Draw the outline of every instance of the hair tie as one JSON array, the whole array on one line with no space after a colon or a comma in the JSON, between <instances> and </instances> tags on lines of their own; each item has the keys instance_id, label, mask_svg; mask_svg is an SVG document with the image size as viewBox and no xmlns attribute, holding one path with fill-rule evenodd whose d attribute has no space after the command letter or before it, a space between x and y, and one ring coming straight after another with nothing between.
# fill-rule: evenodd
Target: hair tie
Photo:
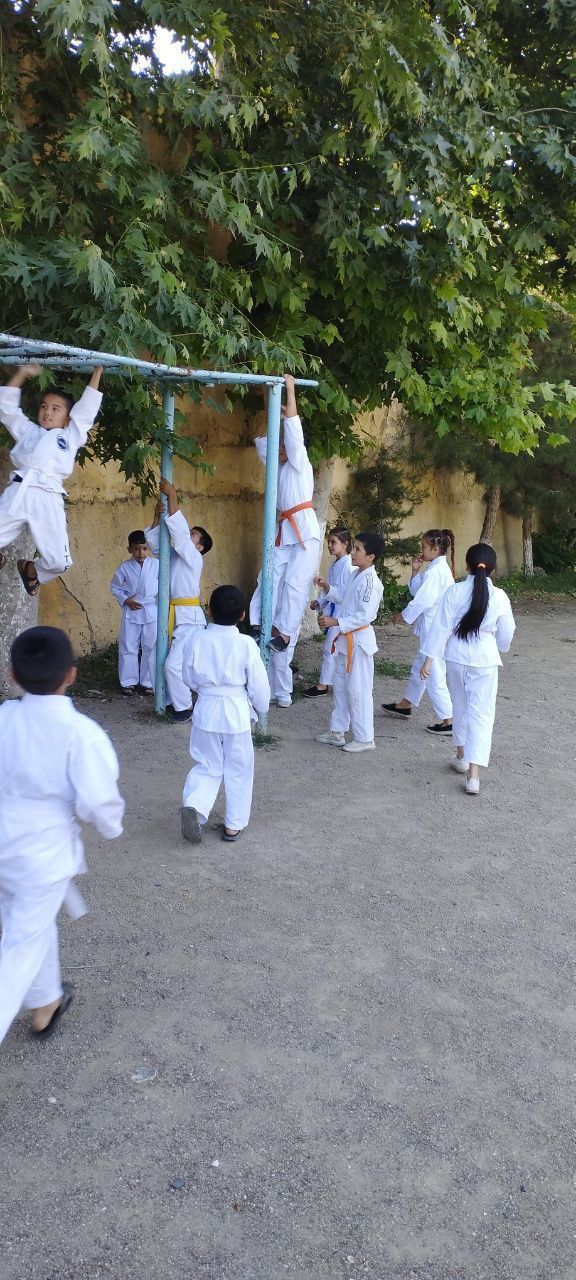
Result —
<instances>
[{"instance_id":1,"label":"hair tie","mask_svg":"<svg viewBox=\"0 0 576 1280\"><path fill-rule=\"evenodd\" d=\"M477 569L483 568L482 569L486 570L486 564L482 562L479 562L477 566Z\"/></svg>"}]
</instances>

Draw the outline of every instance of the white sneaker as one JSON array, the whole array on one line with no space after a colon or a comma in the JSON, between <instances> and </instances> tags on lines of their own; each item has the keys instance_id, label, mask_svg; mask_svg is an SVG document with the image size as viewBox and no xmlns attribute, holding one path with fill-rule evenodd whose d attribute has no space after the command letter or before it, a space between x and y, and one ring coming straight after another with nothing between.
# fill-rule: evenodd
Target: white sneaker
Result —
<instances>
[{"instance_id":1,"label":"white sneaker","mask_svg":"<svg viewBox=\"0 0 576 1280\"><path fill-rule=\"evenodd\" d=\"M281 699L276 697L270 699L270 704L278 707L286 709L292 706L292 698L285 699Z\"/></svg>"},{"instance_id":2,"label":"white sneaker","mask_svg":"<svg viewBox=\"0 0 576 1280\"><path fill-rule=\"evenodd\" d=\"M341 746L343 751L350 752L359 752L376 749L374 741L368 742L353 740Z\"/></svg>"},{"instance_id":3,"label":"white sneaker","mask_svg":"<svg viewBox=\"0 0 576 1280\"><path fill-rule=\"evenodd\" d=\"M315 737L315 741L327 745L331 745L339 747L344 747L345 743L345 735L341 732L336 732L328 731Z\"/></svg>"},{"instance_id":4,"label":"white sneaker","mask_svg":"<svg viewBox=\"0 0 576 1280\"><path fill-rule=\"evenodd\" d=\"M449 763L449 767L456 772L462 774L468 774L469 763L455 755L454 755Z\"/></svg>"},{"instance_id":5,"label":"white sneaker","mask_svg":"<svg viewBox=\"0 0 576 1280\"><path fill-rule=\"evenodd\" d=\"M465 787L466 794L471 795L475 795L479 794L480 787L480 783L478 778L468 778L466 782Z\"/></svg>"}]
</instances>

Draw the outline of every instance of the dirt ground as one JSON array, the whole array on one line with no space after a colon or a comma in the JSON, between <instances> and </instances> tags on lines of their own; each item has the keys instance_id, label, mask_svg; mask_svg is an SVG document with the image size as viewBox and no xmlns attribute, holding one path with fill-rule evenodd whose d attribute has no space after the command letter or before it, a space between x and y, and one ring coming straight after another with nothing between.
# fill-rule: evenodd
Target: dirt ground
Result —
<instances>
[{"instance_id":1,"label":"dirt ground","mask_svg":"<svg viewBox=\"0 0 576 1280\"><path fill-rule=\"evenodd\" d=\"M143 700L79 700L110 732L120 755L127 812L125 836L111 844L87 833L89 917L62 927L63 972L76 983L77 999L52 1042L32 1043L24 1018L14 1026L0 1052L0 1280L508 1280L573 1280L576 1266L576 1090L574 770L576 611L554 604L546 611L521 613L516 641L502 673L493 758L479 798L467 798L447 765L451 746L422 732L431 715L425 703L409 725L376 716L377 752L355 757L314 743L314 733L328 724L329 698L270 713L274 745L258 750L252 825L235 847L219 841L220 801L200 850L183 844L179 834L179 791L188 766L188 728L155 722ZM389 626L381 630L380 657L406 662L415 650L409 631ZM376 705L401 693L397 679L377 679ZM310 640L299 654L300 669L318 666L319 646Z\"/></svg>"}]
</instances>

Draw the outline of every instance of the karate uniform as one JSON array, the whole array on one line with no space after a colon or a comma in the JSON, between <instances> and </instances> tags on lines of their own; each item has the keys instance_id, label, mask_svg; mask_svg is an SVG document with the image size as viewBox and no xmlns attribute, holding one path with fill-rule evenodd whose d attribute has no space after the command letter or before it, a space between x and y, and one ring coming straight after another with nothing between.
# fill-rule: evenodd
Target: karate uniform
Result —
<instances>
[{"instance_id":1,"label":"karate uniform","mask_svg":"<svg viewBox=\"0 0 576 1280\"><path fill-rule=\"evenodd\" d=\"M155 652L157 623L158 559L149 556L140 565L132 556L120 565L113 575L110 587L111 592L122 608L122 617L119 636L119 658L118 665L120 685L124 688L130 688L139 684L143 687L153 689L155 680ZM127 599L133 599L142 606L139 610L133 612L126 604Z\"/></svg>"},{"instance_id":2,"label":"karate uniform","mask_svg":"<svg viewBox=\"0 0 576 1280\"><path fill-rule=\"evenodd\" d=\"M461 641L455 634L455 628L470 606L474 579L470 574L464 581L456 583L446 591L422 649L424 655L434 657L445 655L448 688L451 696L453 711L453 739L457 747L464 747L464 761L485 767L489 764L498 684L498 668L503 665L499 654L508 652L514 635L515 623L509 599L505 592L488 581L489 603L478 634Z\"/></svg>"},{"instance_id":3,"label":"karate uniform","mask_svg":"<svg viewBox=\"0 0 576 1280\"><path fill-rule=\"evenodd\" d=\"M171 541L170 582L171 609L174 617L174 627L169 651L165 666L165 675L169 702L176 712L186 710L191 706L190 689L183 680L182 671L183 648L191 632L206 626L206 618L200 605L183 605L173 604L175 600L199 599L203 557L191 539L189 526L181 511L177 510L174 515L164 517ZM145 529L146 542L156 556L159 552L159 527Z\"/></svg>"},{"instance_id":4,"label":"karate uniform","mask_svg":"<svg viewBox=\"0 0 576 1280\"><path fill-rule=\"evenodd\" d=\"M1 386L0 391L0 420L15 440L15 445L9 454L12 466L9 485L0 498L0 548L12 543L28 528L40 555L34 562L39 581L45 583L59 576L72 564L69 547L64 503L65 491L61 481L72 473L77 452L86 442L102 402L102 393L88 386L71 410L69 423L61 429L44 429L26 417L20 407L20 387Z\"/></svg>"},{"instance_id":5,"label":"karate uniform","mask_svg":"<svg viewBox=\"0 0 576 1280\"><path fill-rule=\"evenodd\" d=\"M330 629L335 656L333 679L333 709L330 724L331 732L345 733L351 727L355 741L372 742L374 738L373 678L374 670L374 655L377 651L375 633L371 624L376 618L383 594L383 585L372 566L371 567L363 570L356 570L348 578L343 588L331 588L326 597L335 603L339 626Z\"/></svg>"},{"instance_id":6,"label":"karate uniform","mask_svg":"<svg viewBox=\"0 0 576 1280\"><path fill-rule=\"evenodd\" d=\"M299 416L284 418L283 439L288 459L278 470L277 501L279 520L277 543L274 549L273 570L272 623L279 633L290 637L290 647L281 653L271 651L269 668L272 697L290 701L292 690L291 660L297 640L312 581L317 571L320 558L320 530L316 514L311 505L300 511L294 511L295 507L312 502L314 483L313 470L308 458ZM250 623L258 627L261 619L261 572L250 605ZM266 464L267 438L256 438L255 444L260 460Z\"/></svg>"},{"instance_id":7,"label":"karate uniform","mask_svg":"<svg viewBox=\"0 0 576 1280\"><path fill-rule=\"evenodd\" d=\"M425 691L427 692L438 720L450 720L452 713L452 705L446 681L446 667L442 656L435 658L427 681L422 680L420 673L425 658L424 645L443 594L454 581L451 570L444 555L440 555L429 563L428 568L414 575L410 580L409 589L413 598L402 612L403 619L412 626L413 634L419 638L419 649L412 666L409 679L403 696L415 706L419 705Z\"/></svg>"},{"instance_id":8,"label":"karate uniform","mask_svg":"<svg viewBox=\"0 0 576 1280\"><path fill-rule=\"evenodd\" d=\"M353 570L350 553L339 559L335 559L329 567L326 579L330 587L338 591L343 591L349 577ZM326 632L326 636L323 648L322 663L318 684L331 686L333 682L333 674L336 663L336 656L332 653L333 629L329 628ZM328 596L323 595L318 598L319 612L334 616L336 608L334 601L329 600Z\"/></svg>"},{"instance_id":9,"label":"karate uniform","mask_svg":"<svg viewBox=\"0 0 576 1280\"><path fill-rule=\"evenodd\" d=\"M268 710L270 698L269 681L257 645L252 638L241 634L236 627L210 623L205 629L187 637L183 655L183 675L188 687L198 693L190 739L190 753L195 763L184 783L183 806L194 807L204 823L208 818L223 780L226 800L225 826L230 830L241 830L248 825L251 807L254 765L254 752L250 722Z\"/></svg>"},{"instance_id":10,"label":"karate uniform","mask_svg":"<svg viewBox=\"0 0 576 1280\"><path fill-rule=\"evenodd\" d=\"M39 696L26 693L21 700L6 701L0 708L0 907L2 934L0 946L0 1042L22 1006L39 1009L62 996L56 919L63 902L74 917L87 910L71 878L86 871L78 819L93 823L104 838L111 839L121 835L124 803L117 789L118 761L109 738L100 726L77 711L68 697L57 695Z\"/></svg>"}]
</instances>

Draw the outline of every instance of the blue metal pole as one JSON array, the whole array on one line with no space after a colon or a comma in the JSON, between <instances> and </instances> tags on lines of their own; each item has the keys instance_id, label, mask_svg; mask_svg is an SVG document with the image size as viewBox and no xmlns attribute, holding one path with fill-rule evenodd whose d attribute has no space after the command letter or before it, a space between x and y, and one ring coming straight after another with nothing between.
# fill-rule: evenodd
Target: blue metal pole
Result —
<instances>
[{"instance_id":1,"label":"blue metal pole","mask_svg":"<svg viewBox=\"0 0 576 1280\"><path fill-rule=\"evenodd\" d=\"M274 557L274 549L276 533L277 489L281 417L281 406L282 384L274 384L269 388L267 410L267 440L263 535L262 539L261 620L260 652L267 667L269 659L268 645L271 637ZM260 731L266 732L267 716L261 716L259 720Z\"/></svg>"},{"instance_id":2,"label":"blue metal pole","mask_svg":"<svg viewBox=\"0 0 576 1280\"><path fill-rule=\"evenodd\" d=\"M164 517L161 515L159 529L159 567L158 590L156 659L155 696L155 710L157 714L165 714L166 706L166 690L164 668L169 646L168 627L170 592L170 540ZM165 390L163 400L166 431L172 433L174 428L174 395L171 391ZM171 445L165 444L161 450L161 477L172 481L173 451ZM164 512L167 507L167 499L163 498Z\"/></svg>"}]
</instances>

